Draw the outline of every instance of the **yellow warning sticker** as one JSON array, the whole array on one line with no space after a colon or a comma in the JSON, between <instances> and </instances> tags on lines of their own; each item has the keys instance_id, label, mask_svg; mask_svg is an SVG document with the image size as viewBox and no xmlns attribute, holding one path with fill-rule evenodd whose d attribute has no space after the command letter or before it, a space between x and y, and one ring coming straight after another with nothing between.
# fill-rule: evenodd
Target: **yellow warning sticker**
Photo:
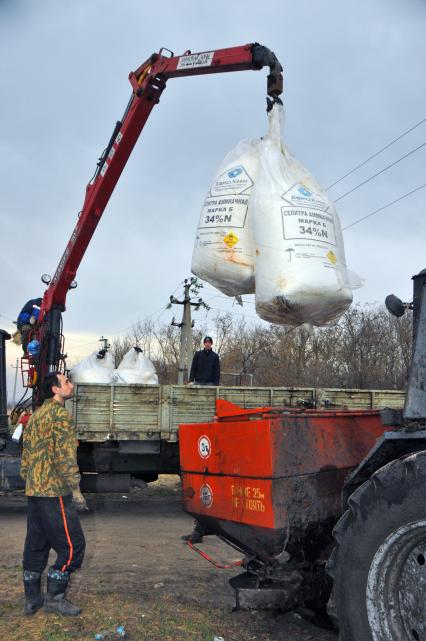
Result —
<instances>
[{"instance_id":1,"label":"yellow warning sticker","mask_svg":"<svg viewBox=\"0 0 426 641\"><path fill-rule=\"evenodd\" d=\"M239 241L239 240L238 236L231 231L225 236L223 240L226 245L230 248L231 248L236 245Z\"/></svg>"},{"instance_id":2,"label":"yellow warning sticker","mask_svg":"<svg viewBox=\"0 0 426 641\"><path fill-rule=\"evenodd\" d=\"M337 258L333 251L329 250L326 256L330 262L334 265L337 263Z\"/></svg>"}]
</instances>

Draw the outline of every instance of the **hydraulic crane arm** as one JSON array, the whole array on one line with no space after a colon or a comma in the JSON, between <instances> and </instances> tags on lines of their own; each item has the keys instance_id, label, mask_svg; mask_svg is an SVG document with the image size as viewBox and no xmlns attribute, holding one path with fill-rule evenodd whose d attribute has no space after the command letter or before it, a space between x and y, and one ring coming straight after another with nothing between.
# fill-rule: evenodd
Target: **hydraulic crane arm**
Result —
<instances>
[{"instance_id":1,"label":"hydraulic crane arm","mask_svg":"<svg viewBox=\"0 0 426 641\"><path fill-rule=\"evenodd\" d=\"M154 74L166 79L175 77L247 70L257 70L266 66L270 67L267 90L268 95L278 97L283 91L282 68L274 53L264 46L255 43L237 47L193 54L188 50L181 56L176 56L168 57L161 56L162 49L159 54L154 54L133 73L129 76L132 86L137 94L140 84L138 80L144 73L148 69L155 65Z\"/></svg>"},{"instance_id":2,"label":"hydraulic crane arm","mask_svg":"<svg viewBox=\"0 0 426 641\"><path fill-rule=\"evenodd\" d=\"M158 54L154 54L135 71L128 74L132 88L132 94L122 119L117 122L109 142L99 160L95 174L86 188L84 203L75 227L54 275L44 295L40 315L40 331L41 351L39 363L39 384L47 371L57 369L60 356L61 314L65 309L66 296L73 283L78 268L99 221L137 140L153 108L157 104L169 78L245 70L257 70L269 65L270 71L267 81L268 107L275 101L280 101L279 97L283 89L282 67L272 51L261 45L255 43L241 46L192 54L189 50L179 57L162 48Z\"/></svg>"}]
</instances>

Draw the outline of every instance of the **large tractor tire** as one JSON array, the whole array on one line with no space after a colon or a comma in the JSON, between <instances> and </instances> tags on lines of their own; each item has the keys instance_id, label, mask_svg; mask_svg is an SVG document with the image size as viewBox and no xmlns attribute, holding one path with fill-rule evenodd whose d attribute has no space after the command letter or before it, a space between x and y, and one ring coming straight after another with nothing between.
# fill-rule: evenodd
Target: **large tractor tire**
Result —
<instances>
[{"instance_id":1,"label":"large tractor tire","mask_svg":"<svg viewBox=\"0 0 426 641\"><path fill-rule=\"evenodd\" d=\"M423 451L391 462L379 470L353 493L348 502L349 508L334 527L335 547L326 568L333 579L334 585L328 607L329 613L339 629L339 641L426 641L426 452Z\"/></svg>"}]
</instances>

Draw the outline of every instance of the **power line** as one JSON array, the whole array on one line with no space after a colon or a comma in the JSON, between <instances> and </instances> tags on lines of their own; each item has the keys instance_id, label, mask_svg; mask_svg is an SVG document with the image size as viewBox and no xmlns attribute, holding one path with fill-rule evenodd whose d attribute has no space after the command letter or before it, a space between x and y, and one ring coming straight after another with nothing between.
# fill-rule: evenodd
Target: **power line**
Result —
<instances>
[{"instance_id":1,"label":"power line","mask_svg":"<svg viewBox=\"0 0 426 641\"><path fill-rule=\"evenodd\" d=\"M227 296L221 293L217 293L217 290L215 290L211 288L203 286L203 289L208 293L212 293L215 295L210 297L208 300L211 300L218 297L225 300L234 304L234 300L236 297L231 296ZM252 300L249 300L241 297L243 303L254 305L256 303Z\"/></svg>"},{"instance_id":2,"label":"power line","mask_svg":"<svg viewBox=\"0 0 426 641\"><path fill-rule=\"evenodd\" d=\"M327 191L363 166L368 162L376 157L395 143L424 123L426 122L426 118L420 121L397 137L390 142L375 153L349 171L340 178L328 186L325 191Z\"/></svg>"},{"instance_id":3,"label":"power line","mask_svg":"<svg viewBox=\"0 0 426 641\"><path fill-rule=\"evenodd\" d=\"M152 319L151 318L157 314L159 314L153 322L156 323L168 308L168 304L161 307L149 314L144 316L141 321ZM134 321L129 325L119 330L111 332L116 336L123 334L125 331L133 329L138 322L139 321ZM174 295L181 286L180 283L175 289L172 295Z\"/></svg>"},{"instance_id":4,"label":"power line","mask_svg":"<svg viewBox=\"0 0 426 641\"><path fill-rule=\"evenodd\" d=\"M2 314L0 314L0 317L3 318L4 318L9 321L13 323L15 322L14 320L9 317Z\"/></svg>"},{"instance_id":5,"label":"power line","mask_svg":"<svg viewBox=\"0 0 426 641\"><path fill-rule=\"evenodd\" d=\"M397 164L401 161L414 153L422 148L426 146L426 141L420 145L381 170L377 172L342 195L338 198L333 201L336 203L342 199L364 185L383 173Z\"/></svg>"},{"instance_id":6,"label":"power line","mask_svg":"<svg viewBox=\"0 0 426 641\"><path fill-rule=\"evenodd\" d=\"M234 307L234 302L231 298L220 294L215 294L204 301L207 303L212 300L218 298L225 300L228 302L232 300L232 304ZM242 298L242 302L245 304L255 305L254 301L247 300Z\"/></svg>"},{"instance_id":7,"label":"power line","mask_svg":"<svg viewBox=\"0 0 426 641\"><path fill-rule=\"evenodd\" d=\"M253 318L257 320L257 321L261 320L260 317L248 314L243 313L245 312L240 312L236 310L225 310L220 308L212 307L210 309L215 311L219 311L228 314L234 314L248 318Z\"/></svg>"},{"instance_id":8,"label":"power line","mask_svg":"<svg viewBox=\"0 0 426 641\"><path fill-rule=\"evenodd\" d=\"M380 212L394 204L400 201L414 193L426 187L426 183L416 188L394 200L364 216L343 228L344 231L352 227L370 217Z\"/></svg>"},{"instance_id":9,"label":"power line","mask_svg":"<svg viewBox=\"0 0 426 641\"><path fill-rule=\"evenodd\" d=\"M204 284L202 289L208 293L211 293L215 295L216 296L220 296L228 300L232 300L233 297L232 296L228 296L222 293L221 292L221 291L217 289L213 289L212 287L206 287Z\"/></svg>"},{"instance_id":10,"label":"power line","mask_svg":"<svg viewBox=\"0 0 426 641\"><path fill-rule=\"evenodd\" d=\"M160 312L154 321L154 323L158 323L160 319L163 315L169 308L169 302L168 304L164 306L159 310L156 310ZM171 295L173 297L176 293L179 288L183 286L183 280L175 289ZM152 317L153 315L157 313L157 312L152 313L148 318Z\"/></svg>"}]
</instances>

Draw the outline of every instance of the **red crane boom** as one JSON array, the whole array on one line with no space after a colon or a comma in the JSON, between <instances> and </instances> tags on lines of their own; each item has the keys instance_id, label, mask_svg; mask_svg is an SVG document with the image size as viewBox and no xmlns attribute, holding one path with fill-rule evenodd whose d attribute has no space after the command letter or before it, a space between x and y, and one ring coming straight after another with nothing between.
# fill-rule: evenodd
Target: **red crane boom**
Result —
<instances>
[{"instance_id":1,"label":"red crane boom","mask_svg":"<svg viewBox=\"0 0 426 641\"><path fill-rule=\"evenodd\" d=\"M267 81L268 109L279 97L283 88L282 68L274 53L264 46L255 43L231 48L207 51L192 54L189 50L179 57L164 48L158 54L154 54L135 71L128 74L132 88L132 94L122 119L117 122L109 142L99 160L95 174L87 186L83 206L74 229L54 275L43 297L38 327L35 333L41 344L41 350L38 362L38 388L46 373L60 368L62 344L61 314L65 309L67 292L72 287L78 268L94 232L138 138L153 108L157 104L169 78L246 70L257 70L269 65L270 71Z\"/></svg>"}]
</instances>

